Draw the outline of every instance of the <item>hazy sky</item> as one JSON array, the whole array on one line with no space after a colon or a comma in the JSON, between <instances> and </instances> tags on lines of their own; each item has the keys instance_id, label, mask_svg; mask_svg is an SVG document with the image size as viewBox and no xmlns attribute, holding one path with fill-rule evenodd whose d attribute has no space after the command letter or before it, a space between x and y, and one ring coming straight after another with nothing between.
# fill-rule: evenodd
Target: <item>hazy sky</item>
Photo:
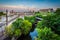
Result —
<instances>
[{"instance_id":1,"label":"hazy sky","mask_svg":"<svg viewBox=\"0 0 60 40\"><path fill-rule=\"evenodd\" d=\"M32 8L30 9L35 8L55 8L60 7L60 0L0 0L0 8L4 8L2 7L8 8L6 7L13 8L27 8L25 9L30 8Z\"/></svg>"}]
</instances>

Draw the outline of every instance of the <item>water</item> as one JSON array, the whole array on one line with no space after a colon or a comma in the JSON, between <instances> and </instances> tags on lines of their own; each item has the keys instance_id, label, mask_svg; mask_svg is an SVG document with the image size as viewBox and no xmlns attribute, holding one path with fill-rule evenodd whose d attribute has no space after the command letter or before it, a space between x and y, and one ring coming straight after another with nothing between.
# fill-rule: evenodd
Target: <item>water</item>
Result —
<instances>
[{"instance_id":1,"label":"water","mask_svg":"<svg viewBox=\"0 0 60 40\"><path fill-rule=\"evenodd\" d=\"M32 40L36 39L34 38L37 37L37 33L38 34L36 30L36 29L32 32L30 32L30 35L32 39Z\"/></svg>"}]
</instances>

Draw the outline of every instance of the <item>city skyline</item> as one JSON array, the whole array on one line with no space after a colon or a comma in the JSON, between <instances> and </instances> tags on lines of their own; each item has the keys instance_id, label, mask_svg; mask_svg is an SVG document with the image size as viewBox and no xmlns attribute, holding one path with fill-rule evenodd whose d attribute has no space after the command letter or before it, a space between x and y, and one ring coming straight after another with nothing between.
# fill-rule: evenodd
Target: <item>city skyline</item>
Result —
<instances>
[{"instance_id":1,"label":"city skyline","mask_svg":"<svg viewBox=\"0 0 60 40\"><path fill-rule=\"evenodd\" d=\"M30 10L42 9L51 8L60 8L60 0L0 0L0 10L8 9L12 10L10 9L17 10L21 9L22 11L22 9L25 10L29 9Z\"/></svg>"}]
</instances>

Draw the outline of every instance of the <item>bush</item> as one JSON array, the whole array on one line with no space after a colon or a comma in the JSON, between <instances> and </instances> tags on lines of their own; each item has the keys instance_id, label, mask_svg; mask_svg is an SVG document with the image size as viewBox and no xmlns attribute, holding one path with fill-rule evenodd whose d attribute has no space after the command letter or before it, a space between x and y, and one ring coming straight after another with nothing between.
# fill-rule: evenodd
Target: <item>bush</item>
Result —
<instances>
[{"instance_id":1,"label":"bush","mask_svg":"<svg viewBox=\"0 0 60 40\"><path fill-rule=\"evenodd\" d=\"M31 28L32 30L32 26L31 22L27 21L29 20L24 20L21 27L21 30L24 35L28 35L26 34L30 33Z\"/></svg>"},{"instance_id":2,"label":"bush","mask_svg":"<svg viewBox=\"0 0 60 40\"><path fill-rule=\"evenodd\" d=\"M19 29L15 29L15 31L12 25L8 25L5 29L7 30L5 30L5 34L6 34L11 37L16 36L20 36L21 34L21 30Z\"/></svg>"},{"instance_id":3,"label":"bush","mask_svg":"<svg viewBox=\"0 0 60 40\"><path fill-rule=\"evenodd\" d=\"M58 9L54 12L58 15L60 15L60 8L57 8Z\"/></svg>"},{"instance_id":4,"label":"bush","mask_svg":"<svg viewBox=\"0 0 60 40\"><path fill-rule=\"evenodd\" d=\"M20 18L19 18L15 21L10 25L9 24L7 28L6 26L6 33L7 35L12 37L13 36L17 36L17 37L23 34L25 35L29 34L30 31L32 27L31 21L30 23L28 20L24 20Z\"/></svg>"},{"instance_id":5,"label":"bush","mask_svg":"<svg viewBox=\"0 0 60 40\"><path fill-rule=\"evenodd\" d=\"M24 19L27 20L33 24L35 21L35 16L28 16L30 17L25 16Z\"/></svg>"},{"instance_id":6,"label":"bush","mask_svg":"<svg viewBox=\"0 0 60 40\"><path fill-rule=\"evenodd\" d=\"M12 32L13 28L12 30L12 24L8 25L5 29L5 34L8 36L12 37L13 35L13 30Z\"/></svg>"},{"instance_id":7,"label":"bush","mask_svg":"<svg viewBox=\"0 0 60 40\"><path fill-rule=\"evenodd\" d=\"M35 14L40 14L39 10L38 12L35 12Z\"/></svg>"},{"instance_id":8,"label":"bush","mask_svg":"<svg viewBox=\"0 0 60 40\"><path fill-rule=\"evenodd\" d=\"M36 29L38 33L37 39L40 40L60 40L60 36L58 36L58 35L53 33L51 30L51 28L50 28L44 27L46 28L40 28L42 29L36 28Z\"/></svg>"},{"instance_id":9,"label":"bush","mask_svg":"<svg viewBox=\"0 0 60 40\"><path fill-rule=\"evenodd\" d=\"M15 32L14 36L20 36L22 34L20 29L16 29Z\"/></svg>"},{"instance_id":10,"label":"bush","mask_svg":"<svg viewBox=\"0 0 60 40\"><path fill-rule=\"evenodd\" d=\"M37 28L44 28L44 24L42 23L45 21L38 21L37 26Z\"/></svg>"},{"instance_id":11,"label":"bush","mask_svg":"<svg viewBox=\"0 0 60 40\"><path fill-rule=\"evenodd\" d=\"M40 14L35 14L35 17L43 18L41 17L43 16L39 13Z\"/></svg>"},{"instance_id":12,"label":"bush","mask_svg":"<svg viewBox=\"0 0 60 40\"><path fill-rule=\"evenodd\" d=\"M44 18L44 23L43 21L44 26L46 26L52 28L53 31L55 31L55 33L60 34L60 15L49 15L45 17Z\"/></svg>"},{"instance_id":13,"label":"bush","mask_svg":"<svg viewBox=\"0 0 60 40\"><path fill-rule=\"evenodd\" d=\"M0 16L5 15L7 15L2 12L0 12Z\"/></svg>"},{"instance_id":14,"label":"bush","mask_svg":"<svg viewBox=\"0 0 60 40\"><path fill-rule=\"evenodd\" d=\"M16 21L15 20L12 24L14 28L20 28L22 26L23 20L22 18L17 18Z\"/></svg>"}]
</instances>

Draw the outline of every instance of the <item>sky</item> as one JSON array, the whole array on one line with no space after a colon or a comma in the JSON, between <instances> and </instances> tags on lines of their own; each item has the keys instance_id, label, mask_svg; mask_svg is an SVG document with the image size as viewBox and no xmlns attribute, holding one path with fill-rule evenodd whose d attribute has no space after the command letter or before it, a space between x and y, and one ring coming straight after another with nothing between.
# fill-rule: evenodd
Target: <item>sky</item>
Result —
<instances>
[{"instance_id":1,"label":"sky","mask_svg":"<svg viewBox=\"0 0 60 40\"><path fill-rule=\"evenodd\" d=\"M49 8L60 8L60 0L0 0L0 8L1 10L5 8L8 9L20 9L18 8L23 9L34 9L32 10L37 9L42 9L46 8L44 9Z\"/></svg>"}]
</instances>

